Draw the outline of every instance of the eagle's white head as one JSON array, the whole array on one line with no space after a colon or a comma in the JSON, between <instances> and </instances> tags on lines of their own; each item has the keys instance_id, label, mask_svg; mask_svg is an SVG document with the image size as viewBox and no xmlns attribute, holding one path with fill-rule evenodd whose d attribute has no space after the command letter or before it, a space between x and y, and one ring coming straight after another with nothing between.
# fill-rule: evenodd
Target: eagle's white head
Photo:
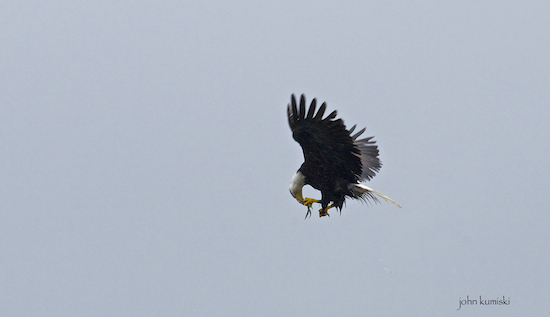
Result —
<instances>
[{"instance_id":1,"label":"eagle's white head","mask_svg":"<svg viewBox=\"0 0 550 317\"><path fill-rule=\"evenodd\" d=\"M291 194L298 202L303 203L304 201L302 193L302 188L304 187L305 183L305 176L299 171L297 171L292 178L289 188Z\"/></svg>"}]
</instances>

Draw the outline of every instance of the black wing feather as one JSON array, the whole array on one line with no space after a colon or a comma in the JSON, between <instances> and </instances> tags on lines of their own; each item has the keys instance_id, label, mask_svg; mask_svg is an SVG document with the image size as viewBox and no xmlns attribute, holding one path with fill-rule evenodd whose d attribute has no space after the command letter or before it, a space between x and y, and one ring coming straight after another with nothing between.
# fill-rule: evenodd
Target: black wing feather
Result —
<instances>
[{"instance_id":1,"label":"black wing feather","mask_svg":"<svg viewBox=\"0 0 550 317\"><path fill-rule=\"evenodd\" d=\"M306 118L309 119L313 119L313 117L316 107L316 99L313 99L311 104Z\"/></svg>"},{"instance_id":2,"label":"black wing feather","mask_svg":"<svg viewBox=\"0 0 550 317\"><path fill-rule=\"evenodd\" d=\"M305 118L305 106L306 108L305 102L305 97L303 94L300 99L300 108L298 116L300 120L304 120Z\"/></svg>"},{"instance_id":3,"label":"black wing feather","mask_svg":"<svg viewBox=\"0 0 550 317\"><path fill-rule=\"evenodd\" d=\"M323 115L324 115L324 113L326 109L326 102L324 102L321 106L317 114L314 119L317 120L321 120Z\"/></svg>"}]
</instances>

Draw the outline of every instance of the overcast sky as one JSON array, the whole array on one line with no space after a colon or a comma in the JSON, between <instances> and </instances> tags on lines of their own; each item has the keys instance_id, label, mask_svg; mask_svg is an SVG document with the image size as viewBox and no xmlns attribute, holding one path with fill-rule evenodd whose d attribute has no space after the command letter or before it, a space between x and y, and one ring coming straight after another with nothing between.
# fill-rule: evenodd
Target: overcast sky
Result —
<instances>
[{"instance_id":1,"label":"overcast sky","mask_svg":"<svg viewBox=\"0 0 550 317\"><path fill-rule=\"evenodd\" d=\"M546 1L254 1L3 1L0 11L0 316L540 316L547 314L550 291L550 200L547 193L550 187L550 2ZM349 200L340 215L333 210L330 217L304 219L307 208L298 204L287 191L290 180L303 161L301 147L292 139L285 112L292 92L327 102L329 111L336 110L347 126L368 127L365 136L375 135L384 167L368 185L401 203L402 209L385 202L374 205ZM507 299L508 305L467 304L458 309L460 299ZM307 195L320 198L320 193L308 188Z\"/></svg>"}]
</instances>

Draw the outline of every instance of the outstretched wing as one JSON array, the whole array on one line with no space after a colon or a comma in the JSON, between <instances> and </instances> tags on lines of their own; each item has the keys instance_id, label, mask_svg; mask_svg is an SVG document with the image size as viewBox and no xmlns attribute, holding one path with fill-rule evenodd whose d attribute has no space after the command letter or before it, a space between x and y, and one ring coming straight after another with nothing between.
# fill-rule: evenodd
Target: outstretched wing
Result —
<instances>
[{"instance_id":1,"label":"outstretched wing","mask_svg":"<svg viewBox=\"0 0 550 317\"><path fill-rule=\"evenodd\" d=\"M369 173L363 173L363 147L368 147L368 139L355 140L361 133L351 136L341 119L335 119L338 111L334 111L324 118L323 117L326 107L326 103L322 104L316 114L316 98L312 101L309 109L306 114L306 105L305 96L301 95L299 107L297 104L295 96L291 95L291 102L288 106L288 118L290 127L293 133L293 137L301 146L303 150L305 161L304 165L312 169L317 169L315 173L335 176L351 182L368 178Z\"/></svg>"}]
</instances>

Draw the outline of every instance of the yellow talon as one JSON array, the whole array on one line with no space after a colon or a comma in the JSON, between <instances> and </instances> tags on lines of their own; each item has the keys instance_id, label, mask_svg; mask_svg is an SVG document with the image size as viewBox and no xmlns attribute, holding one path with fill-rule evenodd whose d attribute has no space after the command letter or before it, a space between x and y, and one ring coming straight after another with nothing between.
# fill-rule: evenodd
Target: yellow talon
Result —
<instances>
[{"instance_id":1,"label":"yellow talon","mask_svg":"<svg viewBox=\"0 0 550 317\"><path fill-rule=\"evenodd\" d=\"M306 206L307 206L308 209L305 218L306 219L309 217L307 216L311 216L311 208L313 203L317 203L320 201L312 198L308 198L306 197L305 199L299 199L298 201L302 204ZM301 194L300 197L301 198Z\"/></svg>"},{"instance_id":2,"label":"yellow talon","mask_svg":"<svg viewBox=\"0 0 550 317\"><path fill-rule=\"evenodd\" d=\"M321 208L319 211L319 217L327 216L331 217L330 216L328 213L328 209L332 208L335 206L333 205L329 205L331 206L327 206L326 209Z\"/></svg>"},{"instance_id":3,"label":"yellow talon","mask_svg":"<svg viewBox=\"0 0 550 317\"><path fill-rule=\"evenodd\" d=\"M301 203L304 205L309 207L310 206L314 203L318 203L319 201L315 199L311 198L307 198L307 196Z\"/></svg>"}]
</instances>

